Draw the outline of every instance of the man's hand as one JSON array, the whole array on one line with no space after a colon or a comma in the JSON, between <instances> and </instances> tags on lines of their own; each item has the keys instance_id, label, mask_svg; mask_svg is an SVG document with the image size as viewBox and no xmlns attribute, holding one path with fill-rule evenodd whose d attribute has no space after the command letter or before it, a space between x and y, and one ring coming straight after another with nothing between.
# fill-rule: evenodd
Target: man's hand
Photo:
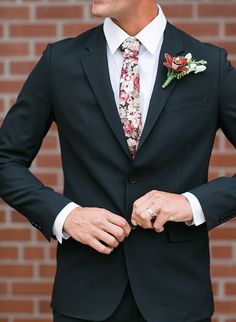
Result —
<instances>
[{"instance_id":1,"label":"man's hand","mask_svg":"<svg viewBox=\"0 0 236 322\"><path fill-rule=\"evenodd\" d=\"M182 222L187 222L193 220L193 216L191 207L189 202L185 196L177 194L170 193L159 191L154 190L154 191L149 192L134 202L131 220L134 225L138 225L144 228L154 229L157 232L162 232L164 229L164 225L167 221ZM151 219L151 215L153 215L153 219Z\"/></svg>"},{"instance_id":2,"label":"man's hand","mask_svg":"<svg viewBox=\"0 0 236 322\"><path fill-rule=\"evenodd\" d=\"M127 221L122 217L108 211L104 209L96 208L89 208L77 207L70 213L65 222L63 227L64 231L68 233L74 239L93 248L97 251L104 254L110 254L114 248L116 248L130 233L131 229Z\"/></svg>"}]
</instances>

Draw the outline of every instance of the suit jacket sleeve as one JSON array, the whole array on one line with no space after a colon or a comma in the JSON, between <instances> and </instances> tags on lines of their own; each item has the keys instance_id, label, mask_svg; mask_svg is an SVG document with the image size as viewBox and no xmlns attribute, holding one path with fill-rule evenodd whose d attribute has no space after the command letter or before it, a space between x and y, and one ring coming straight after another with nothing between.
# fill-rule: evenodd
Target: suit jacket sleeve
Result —
<instances>
[{"instance_id":1,"label":"suit jacket sleeve","mask_svg":"<svg viewBox=\"0 0 236 322\"><path fill-rule=\"evenodd\" d=\"M53 224L56 217L63 207L71 201L69 200L52 189L44 185L28 170L40 147L43 139L47 132L54 118L50 95L50 57L51 47L49 46L36 66L28 78L16 102L7 115L0 130L0 194L7 203L18 211L25 215L34 226L41 230L47 239L50 240Z\"/></svg>"},{"instance_id":2,"label":"suit jacket sleeve","mask_svg":"<svg viewBox=\"0 0 236 322\"><path fill-rule=\"evenodd\" d=\"M232 177L221 177L195 188L190 190L199 200L203 209L208 229L211 229L224 222L232 218L236 215L236 174ZM219 78L219 93L215 94L219 96L219 125L222 130L231 143L236 147L236 97L235 93L236 75L236 71L227 59L227 54L222 48L221 52Z\"/></svg>"}]
</instances>

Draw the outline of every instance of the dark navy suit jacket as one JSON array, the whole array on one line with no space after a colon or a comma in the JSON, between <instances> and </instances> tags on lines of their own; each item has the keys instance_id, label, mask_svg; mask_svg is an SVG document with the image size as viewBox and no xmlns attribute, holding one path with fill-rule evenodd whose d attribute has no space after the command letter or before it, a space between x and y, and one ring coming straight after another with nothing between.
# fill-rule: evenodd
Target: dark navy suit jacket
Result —
<instances>
[{"instance_id":1,"label":"dark navy suit jacket","mask_svg":"<svg viewBox=\"0 0 236 322\"><path fill-rule=\"evenodd\" d=\"M68 39L48 46L39 62L27 80L15 104L7 115L0 132L0 193L6 202L23 214L50 240L54 221L57 215L68 202L73 201L85 207L102 207L124 217L130 222L132 205L135 200L152 189L176 193L191 192L199 199L206 218L206 224L188 227L183 223L168 222L163 233L138 228L109 256L103 255L71 238L58 246L57 259L58 264L51 305L61 313L84 319L101 320L109 317L118 305L129 279L139 308L148 322L189 322L204 319L213 313L213 304L209 268L208 231L233 217L236 212L236 177L224 177L208 182L208 166L216 131L221 128L229 140L236 145L236 72L227 60L225 51L214 46L201 43L167 23L157 76L141 141L136 158L132 160L123 132L110 82L107 61L105 37L101 26L72 39ZM54 120L58 126L65 183L63 196L42 184L27 170L39 150L43 139ZM192 73L179 80L174 80L165 90L161 86L166 78L167 71L163 64L165 52L174 55L185 55L190 52L196 60L203 59L208 62L206 71L196 75Z\"/></svg>"}]
</instances>

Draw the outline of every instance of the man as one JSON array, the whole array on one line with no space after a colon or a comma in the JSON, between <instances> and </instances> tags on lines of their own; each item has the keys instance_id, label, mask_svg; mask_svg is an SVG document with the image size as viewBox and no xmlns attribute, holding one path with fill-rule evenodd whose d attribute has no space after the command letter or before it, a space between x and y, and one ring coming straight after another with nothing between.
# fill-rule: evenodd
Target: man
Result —
<instances>
[{"instance_id":1,"label":"man","mask_svg":"<svg viewBox=\"0 0 236 322\"><path fill-rule=\"evenodd\" d=\"M209 252L207 231L232 218L236 212L236 178L219 178L207 183L208 165L216 132L220 127L232 143L236 144L236 100L234 88L236 81L236 72L226 60L225 51L210 45L203 44L182 32L167 22L161 9L154 0L94 0L92 6L93 15L107 18L104 24L77 37L49 45L24 86L15 105L8 114L1 129L0 142L0 163L1 195L5 200L28 218L30 222L40 230L49 241L53 234L59 241L57 256L58 264L52 299L55 322L111 321L186 322L209 322L213 311L212 293L209 272ZM57 123L60 140L65 183L63 196L42 184L27 169L36 155L53 120ZM161 87L166 79L167 69L163 64L166 58L181 56L171 62L174 72L180 70L180 63L188 60L183 58L189 52L194 59L208 61L205 72L187 74L181 79L174 78L166 88Z\"/></svg>"}]
</instances>

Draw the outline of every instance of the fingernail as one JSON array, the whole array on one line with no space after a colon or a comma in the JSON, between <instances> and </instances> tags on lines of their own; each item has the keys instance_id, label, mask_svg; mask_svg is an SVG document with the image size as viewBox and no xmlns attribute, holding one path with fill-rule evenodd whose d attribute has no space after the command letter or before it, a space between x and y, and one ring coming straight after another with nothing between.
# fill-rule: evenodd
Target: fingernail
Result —
<instances>
[{"instance_id":1,"label":"fingernail","mask_svg":"<svg viewBox=\"0 0 236 322\"><path fill-rule=\"evenodd\" d=\"M137 226L137 222L136 221L132 219L131 221L132 225Z\"/></svg>"}]
</instances>

